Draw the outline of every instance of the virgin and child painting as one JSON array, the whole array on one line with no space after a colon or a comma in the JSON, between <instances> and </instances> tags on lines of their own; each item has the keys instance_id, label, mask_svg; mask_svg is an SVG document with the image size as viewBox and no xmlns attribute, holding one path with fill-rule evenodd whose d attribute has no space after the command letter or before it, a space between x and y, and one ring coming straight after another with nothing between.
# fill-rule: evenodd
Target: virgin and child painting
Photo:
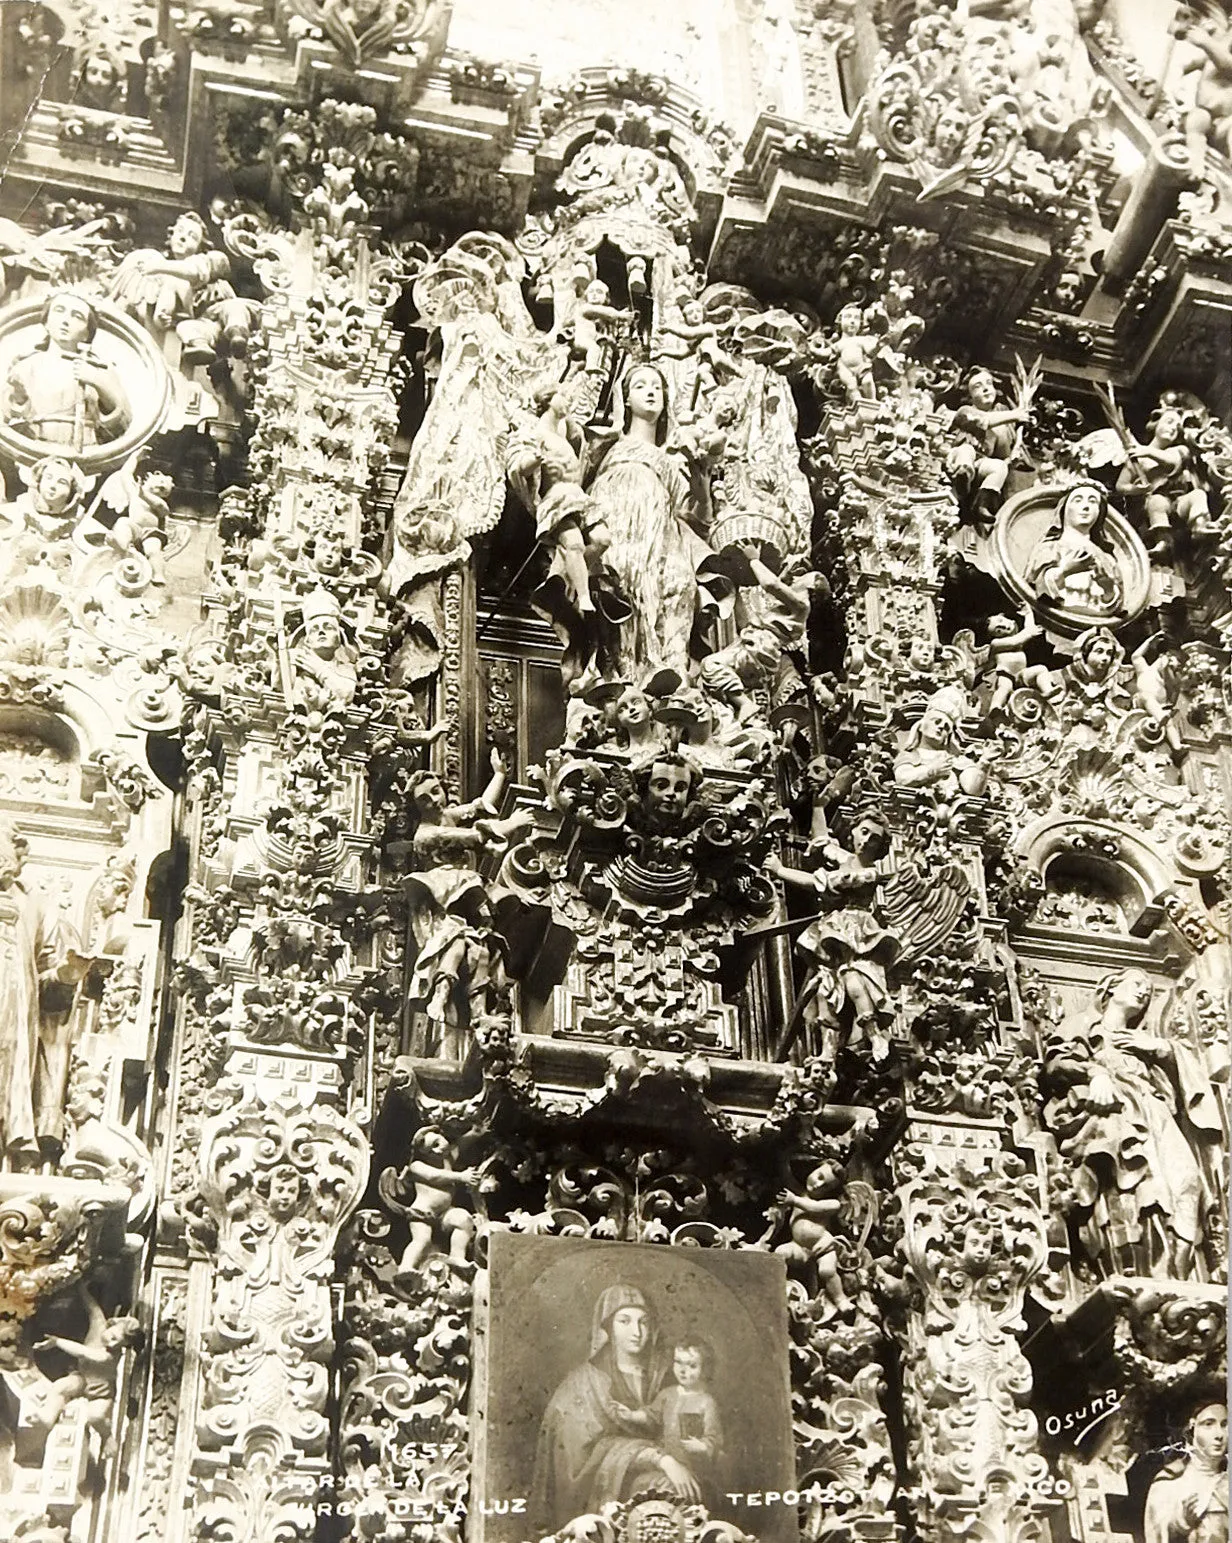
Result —
<instances>
[{"instance_id":1,"label":"virgin and child painting","mask_svg":"<svg viewBox=\"0 0 1232 1543\"><path fill-rule=\"evenodd\" d=\"M481 1334L485 1347L472 1525L479 1520L486 1543L518 1543L543 1536L608 1503L651 1493L706 1507L767 1539L796 1537L795 1509L773 1504L750 1515L747 1496L789 1490L793 1477L785 1281L782 1261L775 1256L498 1234L491 1238L489 1300Z\"/></svg>"}]
</instances>

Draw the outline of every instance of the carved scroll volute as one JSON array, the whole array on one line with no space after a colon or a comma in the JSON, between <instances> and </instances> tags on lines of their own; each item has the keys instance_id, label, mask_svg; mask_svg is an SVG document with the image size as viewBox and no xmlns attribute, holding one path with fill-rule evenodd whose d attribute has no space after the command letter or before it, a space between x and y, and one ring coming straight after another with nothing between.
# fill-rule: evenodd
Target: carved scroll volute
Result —
<instances>
[{"instance_id":1,"label":"carved scroll volute","mask_svg":"<svg viewBox=\"0 0 1232 1543\"><path fill-rule=\"evenodd\" d=\"M212 1311L204 1345L202 1411L197 1434L206 1450L228 1447L255 1424L275 1422L307 1456L323 1453L329 1427L323 1413L333 1338L329 1288L337 1233L355 1206L368 1180L369 1148L357 1124L326 1106L304 1108L287 1101L265 1106L251 1098L207 1120L202 1141L202 1193L217 1231L217 1259Z\"/></svg>"}]
</instances>

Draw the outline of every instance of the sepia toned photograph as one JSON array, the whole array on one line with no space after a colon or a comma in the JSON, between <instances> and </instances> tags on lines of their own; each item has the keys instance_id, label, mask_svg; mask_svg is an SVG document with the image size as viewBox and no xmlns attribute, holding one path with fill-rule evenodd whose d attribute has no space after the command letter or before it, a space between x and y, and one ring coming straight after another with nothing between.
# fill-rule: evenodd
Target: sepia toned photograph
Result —
<instances>
[{"instance_id":1,"label":"sepia toned photograph","mask_svg":"<svg viewBox=\"0 0 1232 1543\"><path fill-rule=\"evenodd\" d=\"M0 1543L1229 1543L1226 1426L1232 865L1232 0L0 0Z\"/></svg>"},{"instance_id":2,"label":"sepia toned photograph","mask_svg":"<svg viewBox=\"0 0 1232 1543\"><path fill-rule=\"evenodd\" d=\"M575 1518L647 1494L667 1496L749 1524L745 1494L789 1490L793 1481L785 1278L778 1258L718 1250L685 1250L500 1234L491 1240L484 1402L481 1411L483 1460L471 1517L489 1543L505 1543L555 1532ZM774 1507L758 1512L757 1523L766 1538L795 1538L795 1509ZM524 1501L524 1516L511 1508L514 1500Z\"/></svg>"}]
</instances>

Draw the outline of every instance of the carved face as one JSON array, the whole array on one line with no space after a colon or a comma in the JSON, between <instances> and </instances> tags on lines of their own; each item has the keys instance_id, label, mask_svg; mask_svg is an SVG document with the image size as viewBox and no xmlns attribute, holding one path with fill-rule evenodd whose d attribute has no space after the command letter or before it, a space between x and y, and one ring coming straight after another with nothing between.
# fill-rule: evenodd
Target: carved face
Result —
<instances>
[{"instance_id":1,"label":"carved face","mask_svg":"<svg viewBox=\"0 0 1232 1543\"><path fill-rule=\"evenodd\" d=\"M342 644L341 628L335 618L330 615L313 616L305 625L305 644L312 652L323 658L332 658Z\"/></svg>"},{"instance_id":2,"label":"carved face","mask_svg":"<svg viewBox=\"0 0 1232 1543\"><path fill-rule=\"evenodd\" d=\"M703 319L703 310L699 301L691 300L684 303L682 310L682 317L686 324L691 326L700 325Z\"/></svg>"},{"instance_id":3,"label":"carved face","mask_svg":"<svg viewBox=\"0 0 1232 1543\"><path fill-rule=\"evenodd\" d=\"M628 409L632 417L656 423L666 408L666 399L662 380L657 370L645 368L634 370L628 378L626 389Z\"/></svg>"},{"instance_id":4,"label":"carved face","mask_svg":"<svg viewBox=\"0 0 1232 1543\"><path fill-rule=\"evenodd\" d=\"M273 1169L268 1181L268 1207L271 1215L278 1220L288 1219L293 1214L300 1195L301 1181L299 1174L294 1170L285 1166Z\"/></svg>"},{"instance_id":5,"label":"carved face","mask_svg":"<svg viewBox=\"0 0 1232 1543\"><path fill-rule=\"evenodd\" d=\"M851 833L851 850L864 861L876 856L883 843L885 832L879 821L871 818L865 818L857 822Z\"/></svg>"},{"instance_id":6,"label":"carved face","mask_svg":"<svg viewBox=\"0 0 1232 1543\"><path fill-rule=\"evenodd\" d=\"M937 705L929 705L920 721L919 734L921 742L936 747L945 747L949 745L956 725L943 708Z\"/></svg>"},{"instance_id":7,"label":"carved face","mask_svg":"<svg viewBox=\"0 0 1232 1543\"><path fill-rule=\"evenodd\" d=\"M50 337L57 346L66 350L75 350L85 342L90 331L92 319L91 307L83 298L69 294L59 294L52 299L48 308L46 325Z\"/></svg>"},{"instance_id":8,"label":"carved face","mask_svg":"<svg viewBox=\"0 0 1232 1543\"><path fill-rule=\"evenodd\" d=\"M1116 644L1110 636L1098 635L1085 651L1085 658L1090 674L1096 678L1102 678L1109 672L1116 655Z\"/></svg>"},{"instance_id":9,"label":"carved face","mask_svg":"<svg viewBox=\"0 0 1232 1543\"><path fill-rule=\"evenodd\" d=\"M938 119L934 135L934 145L939 157L947 164L957 158L963 146L970 123L970 119L962 108L955 104L947 108Z\"/></svg>"},{"instance_id":10,"label":"carved face","mask_svg":"<svg viewBox=\"0 0 1232 1543\"><path fill-rule=\"evenodd\" d=\"M1174 410L1169 409L1162 412L1157 418L1154 433L1154 440L1161 445L1169 446L1178 442L1181 436L1181 422L1180 415Z\"/></svg>"},{"instance_id":11,"label":"carved face","mask_svg":"<svg viewBox=\"0 0 1232 1543\"><path fill-rule=\"evenodd\" d=\"M89 57L82 67L81 82L90 96L96 100L108 97L114 93L119 83L116 65L106 54L96 54Z\"/></svg>"},{"instance_id":12,"label":"carved face","mask_svg":"<svg viewBox=\"0 0 1232 1543\"><path fill-rule=\"evenodd\" d=\"M701 1386L703 1375L701 1350L694 1346L682 1346L676 1348L673 1355L673 1376L678 1386L687 1390L695 1389Z\"/></svg>"},{"instance_id":13,"label":"carved face","mask_svg":"<svg viewBox=\"0 0 1232 1543\"><path fill-rule=\"evenodd\" d=\"M449 1141L441 1131L430 1130L423 1133L416 1142L416 1152L421 1155L439 1159L446 1157L449 1151Z\"/></svg>"},{"instance_id":14,"label":"carved face","mask_svg":"<svg viewBox=\"0 0 1232 1543\"><path fill-rule=\"evenodd\" d=\"M20 878L22 867L22 855L6 830L0 826L0 889L8 888Z\"/></svg>"},{"instance_id":15,"label":"carved face","mask_svg":"<svg viewBox=\"0 0 1232 1543\"><path fill-rule=\"evenodd\" d=\"M172 258L180 259L200 253L205 244L205 238L200 223L195 218L185 215L176 220L168 232L168 252Z\"/></svg>"},{"instance_id":16,"label":"carved face","mask_svg":"<svg viewBox=\"0 0 1232 1543\"><path fill-rule=\"evenodd\" d=\"M611 1342L618 1356L625 1357L639 1357L648 1344L649 1336L649 1324L646 1312L642 1308L629 1306L619 1309L610 1319L609 1332Z\"/></svg>"},{"instance_id":17,"label":"carved face","mask_svg":"<svg viewBox=\"0 0 1232 1543\"><path fill-rule=\"evenodd\" d=\"M622 727L628 729L642 727L650 721L651 711L649 699L644 692L633 688L624 692L618 700L616 708L616 721Z\"/></svg>"},{"instance_id":18,"label":"carved face","mask_svg":"<svg viewBox=\"0 0 1232 1543\"><path fill-rule=\"evenodd\" d=\"M1053 299L1056 304L1064 309L1076 304L1082 288L1082 278L1079 273L1067 270L1062 273L1054 286Z\"/></svg>"},{"instance_id":19,"label":"carved face","mask_svg":"<svg viewBox=\"0 0 1232 1543\"><path fill-rule=\"evenodd\" d=\"M648 787L650 808L669 819L678 819L684 812L688 799L691 779L687 767L657 761L652 767Z\"/></svg>"},{"instance_id":20,"label":"carved face","mask_svg":"<svg viewBox=\"0 0 1232 1543\"><path fill-rule=\"evenodd\" d=\"M1076 487L1067 495L1062 508L1062 519L1065 527L1085 535L1091 531L1099 519L1102 501L1099 491L1093 486L1081 485Z\"/></svg>"},{"instance_id":21,"label":"carved face","mask_svg":"<svg viewBox=\"0 0 1232 1543\"><path fill-rule=\"evenodd\" d=\"M143 492L151 498L165 502L174 488L174 480L168 473L161 471L151 471L141 478L140 486Z\"/></svg>"},{"instance_id":22,"label":"carved face","mask_svg":"<svg viewBox=\"0 0 1232 1543\"><path fill-rule=\"evenodd\" d=\"M426 778L418 784L412 796L412 800L421 817L439 815L444 806L444 790L439 778L434 775Z\"/></svg>"},{"instance_id":23,"label":"carved face","mask_svg":"<svg viewBox=\"0 0 1232 1543\"><path fill-rule=\"evenodd\" d=\"M1143 971L1131 970L1124 973L1114 985L1111 992L1110 1001L1124 1007L1132 1017L1141 1017L1150 1005L1153 992L1152 981Z\"/></svg>"},{"instance_id":24,"label":"carved face","mask_svg":"<svg viewBox=\"0 0 1232 1543\"><path fill-rule=\"evenodd\" d=\"M588 283L585 294L586 300L593 304L608 304L610 297L610 292L605 282L596 279Z\"/></svg>"},{"instance_id":25,"label":"carved face","mask_svg":"<svg viewBox=\"0 0 1232 1543\"><path fill-rule=\"evenodd\" d=\"M833 1164L828 1163L820 1165L811 1171L807 1178L805 1187L807 1195L813 1198L823 1198L828 1195L834 1186L837 1176L837 1171Z\"/></svg>"},{"instance_id":26,"label":"carved face","mask_svg":"<svg viewBox=\"0 0 1232 1543\"><path fill-rule=\"evenodd\" d=\"M862 315L860 309L855 306L846 306L840 312L838 318L840 332L845 336L851 336L856 334L860 331L862 324Z\"/></svg>"},{"instance_id":27,"label":"carved face","mask_svg":"<svg viewBox=\"0 0 1232 1543\"><path fill-rule=\"evenodd\" d=\"M52 460L44 463L34 487L45 511L55 514L61 513L73 502L76 490L74 477L67 463L59 460Z\"/></svg>"},{"instance_id":28,"label":"carved face","mask_svg":"<svg viewBox=\"0 0 1232 1543\"><path fill-rule=\"evenodd\" d=\"M993 377L982 370L971 377L968 384L968 396L973 405L982 410L987 410L995 406L997 399L997 389Z\"/></svg>"},{"instance_id":29,"label":"carved face","mask_svg":"<svg viewBox=\"0 0 1232 1543\"><path fill-rule=\"evenodd\" d=\"M100 880L97 903L102 916L113 915L125 909L132 892L132 881L125 875L117 873L108 873Z\"/></svg>"},{"instance_id":30,"label":"carved face","mask_svg":"<svg viewBox=\"0 0 1232 1543\"><path fill-rule=\"evenodd\" d=\"M1191 1443L1195 1455L1210 1463L1219 1463L1227 1453L1227 1410L1223 1405L1211 1404L1198 1410L1193 1417Z\"/></svg>"},{"instance_id":31,"label":"carved face","mask_svg":"<svg viewBox=\"0 0 1232 1543\"><path fill-rule=\"evenodd\" d=\"M962 1257L964 1264L970 1269L981 1270L987 1266L992 1257L992 1235L981 1227L971 1227L965 1232Z\"/></svg>"}]
</instances>

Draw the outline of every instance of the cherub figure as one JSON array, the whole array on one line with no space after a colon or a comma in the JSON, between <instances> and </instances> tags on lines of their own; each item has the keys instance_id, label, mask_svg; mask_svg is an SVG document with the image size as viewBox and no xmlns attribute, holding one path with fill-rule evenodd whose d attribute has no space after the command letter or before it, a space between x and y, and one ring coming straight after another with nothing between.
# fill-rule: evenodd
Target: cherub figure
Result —
<instances>
[{"instance_id":1,"label":"cherub figure","mask_svg":"<svg viewBox=\"0 0 1232 1543\"><path fill-rule=\"evenodd\" d=\"M168 523L170 516L170 496L174 488L174 476L150 462L142 449L104 483L100 496L101 506L83 533L92 544L105 544L121 557L144 556L150 567L152 583L162 586L166 583L164 552L168 539Z\"/></svg>"},{"instance_id":2,"label":"cherub figure","mask_svg":"<svg viewBox=\"0 0 1232 1543\"><path fill-rule=\"evenodd\" d=\"M612 732L622 746L635 754L654 755L666 748L664 730L654 717L656 707L661 702L653 700L650 689L633 683L617 683L615 692L611 687L600 688L599 694L604 698L605 716Z\"/></svg>"},{"instance_id":3,"label":"cherub figure","mask_svg":"<svg viewBox=\"0 0 1232 1543\"><path fill-rule=\"evenodd\" d=\"M1126 432L1124 444L1127 460L1118 477L1116 490L1140 508L1146 519L1146 544L1153 557L1168 557L1173 547L1173 520L1179 518L1197 538L1208 537L1218 533L1212 522L1208 495L1194 471L1192 451L1184 440L1184 418L1178 406L1166 398L1146 422L1150 440L1145 445Z\"/></svg>"},{"instance_id":4,"label":"cherub figure","mask_svg":"<svg viewBox=\"0 0 1232 1543\"><path fill-rule=\"evenodd\" d=\"M702 303L696 297L684 296L679 299L676 316L669 316L661 322L658 329L661 337L676 341L662 344L661 352L671 358L684 359L691 358L696 362L692 386L689 392L693 402L707 398L726 379L731 379L738 371L733 361L720 344L720 329L715 323L707 321Z\"/></svg>"},{"instance_id":5,"label":"cherub figure","mask_svg":"<svg viewBox=\"0 0 1232 1543\"><path fill-rule=\"evenodd\" d=\"M1055 676L1044 666L1029 664L1025 646L1044 634L1029 608L1025 606L1020 622L1005 614L995 614L988 619L989 647L994 677L994 691L987 710L990 717L1004 710L1012 693L1021 686L1034 691L1046 699L1058 696L1063 688Z\"/></svg>"},{"instance_id":6,"label":"cherub figure","mask_svg":"<svg viewBox=\"0 0 1232 1543\"><path fill-rule=\"evenodd\" d=\"M1199 180L1205 175L1208 145L1228 157L1232 157L1232 25L1225 23L1222 35L1203 27L1191 27L1183 10L1170 28L1177 38L1189 42L1202 56L1186 64L1183 74L1200 72L1193 106L1186 115L1185 129L1192 173Z\"/></svg>"},{"instance_id":7,"label":"cherub figure","mask_svg":"<svg viewBox=\"0 0 1232 1543\"><path fill-rule=\"evenodd\" d=\"M603 376L608 370L621 328L635 319L632 311L619 309L611 305L609 287L601 280L596 278L588 282L581 301L574 311L572 327L574 350L583 356L585 372Z\"/></svg>"},{"instance_id":8,"label":"cherub figure","mask_svg":"<svg viewBox=\"0 0 1232 1543\"><path fill-rule=\"evenodd\" d=\"M1018 428L1029 419L1030 394L1021 390L1013 407L1001 406L996 380L988 369L978 368L969 374L966 384L968 402L954 414L953 427L956 438L947 456L946 468L961 499L969 500L977 527L987 528L1001 503L1018 441Z\"/></svg>"},{"instance_id":9,"label":"cherub figure","mask_svg":"<svg viewBox=\"0 0 1232 1543\"><path fill-rule=\"evenodd\" d=\"M841 1171L835 1163L823 1163L814 1168L806 1178L803 1194L785 1187L777 1197L781 1203L791 1205L789 1224L791 1242L778 1245L774 1252L789 1262L803 1268L812 1267L816 1273L818 1286L840 1313L850 1313L854 1307L843 1286L838 1266L838 1241L830 1227L830 1222L838 1217L843 1204L839 1194L842 1181Z\"/></svg>"},{"instance_id":10,"label":"cherub figure","mask_svg":"<svg viewBox=\"0 0 1232 1543\"><path fill-rule=\"evenodd\" d=\"M1170 718L1177 692L1177 680L1166 637L1162 632L1156 632L1146 638L1129 656L1135 677L1135 696L1140 707L1153 719L1160 723L1166 723Z\"/></svg>"},{"instance_id":11,"label":"cherub figure","mask_svg":"<svg viewBox=\"0 0 1232 1543\"><path fill-rule=\"evenodd\" d=\"M71 535L81 514L87 481L79 468L65 458L49 455L28 468L19 467L19 475L27 487L13 502L0 510L5 518L13 521L27 536L41 542L60 541Z\"/></svg>"},{"instance_id":12,"label":"cherub figure","mask_svg":"<svg viewBox=\"0 0 1232 1543\"><path fill-rule=\"evenodd\" d=\"M208 229L199 214L189 211L179 216L168 230L165 254L144 248L130 253L121 263L111 287L111 296L159 339L173 329L182 343L181 363L187 367L208 364L220 353L244 356L254 313L251 303L238 297L230 281L232 267L225 253L210 249Z\"/></svg>"},{"instance_id":13,"label":"cherub figure","mask_svg":"<svg viewBox=\"0 0 1232 1543\"><path fill-rule=\"evenodd\" d=\"M476 1265L467 1257L476 1228L475 1215L457 1202L458 1189L474 1190L482 1180L479 1168L455 1168L456 1148L438 1127L426 1126L416 1132L411 1142L412 1159L399 1171L391 1167L384 1170L379 1181L380 1192L387 1205L408 1219L410 1238L399 1263L397 1275L400 1281L414 1278L435 1246L446 1253L453 1271L461 1275L472 1274Z\"/></svg>"},{"instance_id":14,"label":"cherub figure","mask_svg":"<svg viewBox=\"0 0 1232 1543\"><path fill-rule=\"evenodd\" d=\"M858 304L852 303L843 307L836 318L839 332L835 354L835 366L838 377L852 403L865 399L876 400L878 393L872 367L879 348L879 339L868 329L863 310Z\"/></svg>"},{"instance_id":15,"label":"cherub figure","mask_svg":"<svg viewBox=\"0 0 1232 1543\"><path fill-rule=\"evenodd\" d=\"M68 1405L79 1398L85 1401L85 1424L99 1434L105 1456L115 1450L111 1433L113 1409L122 1351L139 1346L144 1334L137 1319L123 1314L110 1320L83 1285L79 1291L88 1316L88 1325L84 1339L79 1341L51 1334L36 1342L35 1351L58 1351L74 1360L77 1369L56 1379L38 1396L34 1423L47 1430L54 1426Z\"/></svg>"}]
</instances>

